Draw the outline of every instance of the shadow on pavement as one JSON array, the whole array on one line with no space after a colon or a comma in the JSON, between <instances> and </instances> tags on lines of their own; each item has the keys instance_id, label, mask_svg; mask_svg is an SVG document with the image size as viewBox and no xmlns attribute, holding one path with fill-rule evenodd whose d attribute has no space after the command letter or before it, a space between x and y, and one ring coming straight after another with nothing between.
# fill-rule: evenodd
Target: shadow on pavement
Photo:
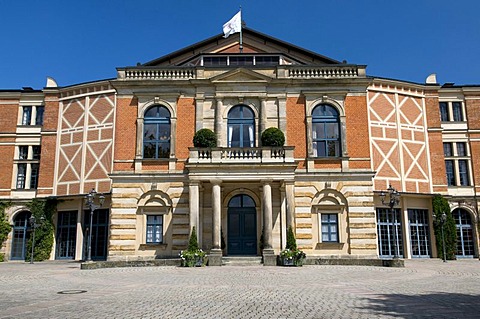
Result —
<instances>
[{"instance_id":1,"label":"shadow on pavement","mask_svg":"<svg viewBox=\"0 0 480 319\"><path fill-rule=\"evenodd\" d=\"M395 294L377 295L372 298L366 298L369 303L365 308L379 316L389 316L401 318L460 318L464 319L473 318L480 318L480 295L463 294L455 293L425 293L427 294L415 295Z\"/></svg>"}]
</instances>

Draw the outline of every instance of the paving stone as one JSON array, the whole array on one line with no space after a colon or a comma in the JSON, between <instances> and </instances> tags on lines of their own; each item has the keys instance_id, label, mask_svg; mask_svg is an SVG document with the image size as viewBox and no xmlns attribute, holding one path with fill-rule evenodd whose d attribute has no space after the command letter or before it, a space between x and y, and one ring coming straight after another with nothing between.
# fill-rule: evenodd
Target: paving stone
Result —
<instances>
[{"instance_id":1,"label":"paving stone","mask_svg":"<svg viewBox=\"0 0 480 319\"><path fill-rule=\"evenodd\" d=\"M80 264L71 262L47 262L34 264L10 262L0 264L0 318L333 318L478 318L480 311L480 262L476 260L461 260L444 263L435 259L405 261L405 268L396 268L365 266L309 265L299 268L248 266L185 268L168 266L133 268L110 268L90 270L80 270Z\"/></svg>"}]
</instances>

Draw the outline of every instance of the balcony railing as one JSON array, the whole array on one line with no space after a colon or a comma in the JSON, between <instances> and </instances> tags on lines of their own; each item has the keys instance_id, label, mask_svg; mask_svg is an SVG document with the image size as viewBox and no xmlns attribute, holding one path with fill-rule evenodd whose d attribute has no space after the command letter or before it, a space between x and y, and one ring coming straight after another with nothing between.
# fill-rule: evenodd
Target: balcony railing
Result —
<instances>
[{"instance_id":1,"label":"balcony railing","mask_svg":"<svg viewBox=\"0 0 480 319\"><path fill-rule=\"evenodd\" d=\"M240 164L257 163L294 163L294 147L261 147L257 148L253 147L251 148L189 148L189 156L188 163L196 163L201 164L216 163L220 164L225 163L236 163Z\"/></svg>"}]
</instances>

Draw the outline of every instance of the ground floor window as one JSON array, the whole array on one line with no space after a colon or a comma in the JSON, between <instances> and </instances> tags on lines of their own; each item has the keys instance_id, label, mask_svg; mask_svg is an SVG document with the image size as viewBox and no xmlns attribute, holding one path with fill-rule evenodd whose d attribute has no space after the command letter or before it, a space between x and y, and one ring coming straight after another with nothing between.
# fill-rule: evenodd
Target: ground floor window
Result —
<instances>
[{"instance_id":1,"label":"ground floor window","mask_svg":"<svg viewBox=\"0 0 480 319\"><path fill-rule=\"evenodd\" d=\"M338 215L336 214L321 214L321 220L322 238L322 242L338 242Z\"/></svg>"},{"instance_id":2,"label":"ground floor window","mask_svg":"<svg viewBox=\"0 0 480 319\"><path fill-rule=\"evenodd\" d=\"M474 242L472 224L470 214L466 211L462 209L457 209L453 211L453 216L455 220L457 232L457 250L456 255L459 257L474 257Z\"/></svg>"},{"instance_id":3,"label":"ground floor window","mask_svg":"<svg viewBox=\"0 0 480 319\"><path fill-rule=\"evenodd\" d=\"M146 236L146 243L149 244L156 244L163 243L163 215L147 215Z\"/></svg>"},{"instance_id":4,"label":"ground floor window","mask_svg":"<svg viewBox=\"0 0 480 319\"><path fill-rule=\"evenodd\" d=\"M77 219L78 211L64 211L58 213L57 233L56 258L59 259L75 259L76 243L77 223Z\"/></svg>"},{"instance_id":5,"label":"ground floor window","mask_svg":"<svg viewBox=\"0 0 480 319\"><path fill-rule=\"evenodd\" d=\"M401 218L400 209L394 209L393 212L387 208L377 208L376 212L377 214L377 229L378 239L379 255L382 257L393 257L396 250L396 256L403 257L403 237L401 225Z\"/></svg>"},{"instance_id":6,"label":"ground floor window","mask_svg":"<svg viewBox=\"0 0 480 319\"><path fill-rule=\"evenodd\" d=\"M25 255L26 243L29 237L29 226L28 222L31 213L27 211L24 211L17 214L14 219L12 242L11 255L10 259L15 260L25 260Z\"/></svg>"},{"instance_id":7,"label":"ground floor window","mask_svg":"<svg viewBox=\"0 0 480 319\"><path fill-rule=\"evenodd\" d=\"M429 231L428 214L428 210L416 209L408 209L409 224L410 228L410 233L411 251L412 257L430 257L430 248Z\"/></svg>"}]
</instances>

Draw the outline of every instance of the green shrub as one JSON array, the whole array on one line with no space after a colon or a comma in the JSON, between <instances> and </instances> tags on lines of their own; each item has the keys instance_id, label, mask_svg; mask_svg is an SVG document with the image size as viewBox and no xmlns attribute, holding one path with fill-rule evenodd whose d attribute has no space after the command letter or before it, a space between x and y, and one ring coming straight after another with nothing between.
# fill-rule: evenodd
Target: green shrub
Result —
<instances>
[{"instance_id":1,"label":"green shrub","mask_svg":"<svg viewBox=\"0 0 480 319\"><path fill-rule=\"evenodd\" d=\"M195 147L202 148L212 148L217 146L217 140L216 135L212 130L205 128L196 132L193 139L193 143Z\"/></svg>"},{"instance_id":2,"label":"green shrub","mask_svg":"<svg viewBox=\"0 0 480 319\"><path fill-rule=\"evenodd\" d=\"M446 213L446 220L443 226L443 229L445 242L446 260L456 260L457 238L456 225L447 199L446 199L440 195L435 195L432 200L433 211L434 217L434 231L436 240L438 257L443 259L443 243L442 239L441 218L442 213Z\"/></svg>"},{"instance_id":3,"label":"green shrub","mask_svg":"<svg viewBox=\"0 0 480 319\"><path fill-rule=\"evenodd\" d=\"M288 249L292 251L296 251L297 249L296 239L295 238L292 226L290 226L288 227L287 236L286 249Z\"/></svg>"},{"instance_id":4,"label":"green shrub","mask_svg":"<svg viewBox=\"0 0 480 319\"><path fill-rule=\"evenodd\" d=\"M261 138L262 146L266 146L275 147L283 146L285 142L285 137L283 132L279 129L274 127L270 127L263 132Z\"/></svg>"},{"instance_id":5,"label":"green shrub","mask_svg":"<svg viewBox=\"0 0 480 319\"><path fill-rule=\"evenodd\" d=\"M30 210L32 214L36 219L36 223L40 225L35 229L35 237L34 260L39 261L48 260L52 251L54 236L53 217L56 211L57 200L53 199L34 199L26 205ZM33 238L31 235L27 243L25 260L30 261Z\"/></svg>"},{"instance_id":6,"label":"green shrub","mask_svg":"<svg viewBox=\"0 0 480 319\"><path fill-rule=\"evenodd\" d=\"M7 216L5 212L6 208L10 206L10 202L1 202L0 200L0 248L1 248L8 237L8 235L11 230L11 225L9 224ZM0 253L0 262L4 262L4 255Z\"/></svg>"},{"instance_id":7,"label":"green shrub","mask_svg":"<svg viewBox=\"0 0 480 319\"><path fill-rule=\"evenodd\" d=\"M191 235L189 241L187 251L193 252L199 250L197 237L196 230L195 226L193 226Z\"/></svg>"}]
</instances>

